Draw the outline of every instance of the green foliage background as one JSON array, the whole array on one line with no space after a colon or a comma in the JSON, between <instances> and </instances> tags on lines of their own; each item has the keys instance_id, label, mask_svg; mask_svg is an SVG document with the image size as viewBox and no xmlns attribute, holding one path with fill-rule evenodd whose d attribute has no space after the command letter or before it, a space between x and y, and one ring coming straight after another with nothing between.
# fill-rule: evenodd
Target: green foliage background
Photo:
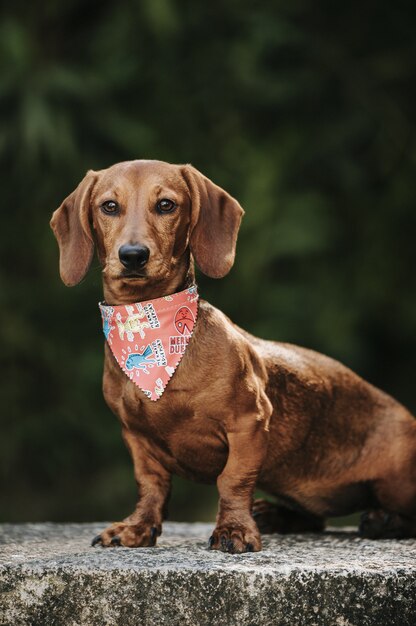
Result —
<instances>
[{"instance_id":1,"label":"green foliage background","mask_svg":"<svg viewBox=\"0 0 416 626\"><path fill-rule=\"evenodd\" d=\"M397 0L341 3L332 0L255 2L250 0L196 2L192 0L46 1L34 4L17 0L2 9L0 25L0 121L1 197L0 334L1 346L0 419L1 521L118 519L131 511L135 493L131 464L121 441L118 424L101 399L102 341L97 303L100 297L100 273L97 261L85 282L69 291L59 281L57 246L47 224L51 214L89 168L97 169L130 158L156 158L173 162L190 162L237 197L246 210L234 269L222 282L199 277L201 294L245 328L260 336L298 343L327 353L341 360L415 410L416 328L415 244L416 220L415 70L414 3ZM212 518L215 490L177 482L171 515L178 519Z\"/></svg>"}]
</instances>

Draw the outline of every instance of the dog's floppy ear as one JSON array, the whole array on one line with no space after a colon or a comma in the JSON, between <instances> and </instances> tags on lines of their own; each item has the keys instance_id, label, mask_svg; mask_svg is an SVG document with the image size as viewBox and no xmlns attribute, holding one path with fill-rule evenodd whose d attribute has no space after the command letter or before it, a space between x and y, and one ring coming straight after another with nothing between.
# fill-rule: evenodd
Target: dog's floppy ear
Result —
<instances>
[{"instance_id":1,"label":"dog's floppy ear","mask_svg":"<svg viewBox=\"0 0 416 626\"><path fill-rule=\"evenodd\" d=\"M212 278L221 278L229 272L234 262L237 236L240 224L244 211L238 202L225 191L202 174L191 165L183 166L182 172L191 194L192 208L190 231L190 248L197 264L203 273Z\"/></svg>"},{"instance_id":2,"label":"dog's floppy ear","mask_svg":"<svg viewBox=\"0 0 416 626\"><path fill-rule=\"evenodd\" d=\"M60 251L60 274L63 282L68 286L73 286L79 283L87 272L93 257L94 244L89 223L89 209L91 192L97 177L95 172L90 170L75 190L66 198L58 209L53 214L50 225L58 242Z\"/></svg>"}]
</instances>

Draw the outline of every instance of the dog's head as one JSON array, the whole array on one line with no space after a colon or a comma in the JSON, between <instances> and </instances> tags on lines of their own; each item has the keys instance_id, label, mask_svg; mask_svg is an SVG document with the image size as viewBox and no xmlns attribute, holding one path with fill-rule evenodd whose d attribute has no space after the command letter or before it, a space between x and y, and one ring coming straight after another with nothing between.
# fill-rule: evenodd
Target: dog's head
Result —
<instances>
[{"instance_id":1,"label":"dog's head","mask_svg":"<svg viewBox=\"0 0 416 626\"><path fill-rule=\"evenodd\" d=\"M158 161L138 160L120 163L101 171L89 171L79 185L52 215L51 226L58 241L60 250L60 272L63 282L70 287L76 284L85 276L92 259L95 243L105 279L126 284L167 281L175 275L191 251L201 271L211 277L221 277L227 274L234 262L236 241L243 210L236 200L190 165L173 165Z\"/></svg>"}]
</instances>

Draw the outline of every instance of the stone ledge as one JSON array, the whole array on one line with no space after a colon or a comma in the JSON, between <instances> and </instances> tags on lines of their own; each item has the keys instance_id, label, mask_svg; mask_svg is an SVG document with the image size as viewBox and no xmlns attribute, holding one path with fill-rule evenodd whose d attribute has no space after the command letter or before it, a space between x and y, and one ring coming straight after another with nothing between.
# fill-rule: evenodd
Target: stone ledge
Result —
<instances>
[{"instance_id":1,"label":"stone ledge","mask_svg":"<svg viewBox=\"0 0 416 626\"><path fill-rule=\"evenodd\" d=\"M206 547L212 526L208 524L166 523L157 549L91 548L90 541L106 524L29 524L0 526L0 624L14 626L94 625L239 626L278 625L303 626L383 626L416 625L416 540L396 540L373 541L358 538L352 531L333 531L318 535L264 536L264 551L255 554L231 555L208 551Z\"/></svg>"}]
</instances>

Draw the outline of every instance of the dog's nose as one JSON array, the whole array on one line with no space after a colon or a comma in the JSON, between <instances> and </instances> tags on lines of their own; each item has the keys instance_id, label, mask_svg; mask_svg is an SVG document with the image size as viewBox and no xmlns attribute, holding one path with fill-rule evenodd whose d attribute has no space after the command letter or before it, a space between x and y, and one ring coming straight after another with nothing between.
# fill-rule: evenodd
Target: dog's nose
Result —
<instances>
[{"instance_id":1,"label":"dog's nose","mask_svg":"<svg viewBox=\"0 0 416 626\"><path fill-rule=\"evenodd\" d=\"M149 257L150 252L148 247L141 245L135 244L131 245L126 243L119 248L119 257L120 261L125 268L131 270L136 270L141 269L147 264Z\"/></svg>"}]
</instances>

